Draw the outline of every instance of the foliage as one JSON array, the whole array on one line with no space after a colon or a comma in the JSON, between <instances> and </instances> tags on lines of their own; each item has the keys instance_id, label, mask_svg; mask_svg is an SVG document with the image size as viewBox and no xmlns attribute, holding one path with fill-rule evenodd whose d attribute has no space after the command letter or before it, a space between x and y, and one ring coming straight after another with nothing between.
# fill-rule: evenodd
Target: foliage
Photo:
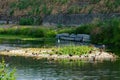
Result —
<instances>
[{"instance_id":1,"label":"foliage","mask_svg":"<svg viewBox=\"0 0 120 80\"><path fill-rule=\"evenodd\" d=\"M39 16L44 17L46 15L52 14L67 13L72 14L89 13L111 13L111 12L113 13L120 12L119 8L120 6L120 0L79 0L81 1L77 0L1 0L0 3L1 7L0 8L1 14L7 14L13 16L19 16L31 14L29 15L32 16L30 15L35 16Z\"/></svg>"},{"instance_id":2,"label":"foliage","mask_svg":"<svg viewBox=\"0 0 120 80\"><path fill-rule=\"evenodd\" d=\"M20 18L19 24L22 25L33 25L34 21L33 18Z\"/></svg>"},{"instance_id":3,"label":"foliage","mask_svg":"<svg viewBox=\"0 0 120 80\"><path fill-rule=\"evenodd\" d=\"M91 36L92 43L100 44L98 43L103 44L112 44L118 46L120 46L120 19L118 18L114 18L109 20L99 21L94 23L86 24L76 28L75 32L77 33L75 34L80 34L78 33L82 34L85 33L86 34L90 34Z\"/></svg>"},{"instance_id":4,"label":"foliage","mask_svg":"<svg viewBox=\"0 0 120 80\"><path fill-rule=\"evenodd\" d=\"M110 44L119 45L120 47L120 19L115 18L113 19L102 22L101 23L100 25L94 28L94 30L91 30L92 40L96 42L97 43L101 43Z\"/></svg>"},{"instance_id":5,"label":"foliage","mask_svg":"<svg viewBox=\"0 0 120 80\"><path fill-rule=\"evenodd\" d=\"M72 6L68 8L67 13L72 14L79 14L82 9L82 7L75 5L77 6Z\"/></svg>"},{"instance_id":6,"label":"foliage","mask_svg":"<svg viewBox=\"0 0 120 80\"><path fill-rule=\"evenodd\" d=\"M67 33L71 34L72 33L76 33L75 29L76 31L76 27L64 27L62 28L58 28L57 33Z\"/></svg>"},{"instance_id":7,"label":"foliage","mask_svg":"<svg viewBox=\"0 0 120 80\"><path fill-rule=\"evenodd\" d=\"M4 28L0 28L0 34L3 35L18 35L22 36L20 35L26 36L38 38L39 38L43 37L41 38L46 37L51 37L51 38L55 37L56 33L57 34L56 30L47 28L35 27L29 27L25 26L27 27L22 26L18 27L16 26L14 27Z\"/></svg>"},{"instance_id":8,"label":"foliage","mask_svg":"<svg viewBox=\"0 0 120 80\"><path fill-rule=\"evenodd\" d=\"M24 17L20 18L19 23L21 25L38 25L42 24L42 20L40 16L34 17L30 16L32 17Z\"/></svg>"},{"instance_id":9,"label":"foliage","mask_svg":"<svg viewBox=\"0 0 120 80\"><path fill-rule=\"evenodd\" d=\"M15 75L14 77L15 71L16 70L14 70L10 72L11 71L7 71L5 62L3 60L0 64L0 80L16 80Z\"/></svg>"},{"instance_id":10,"label":"foliage","mask_svg":"<svg viewBox=\"0 0 120 80\"><path fill-rule=\"evenodd\" d=\"M42 38L40 37L51 38L55 38L56 34L61 33L75 33L75 29L77 29L75 27L71 27L67 28L69 27L59 28L48 27L50 28L47 27L37 26L32 27L34 26L13 26L15 27L1 28L0 29L0 34L3 35L18 35L22 36L20 35L31 37Z\"/></svg>"},{"instance_id":11,"label":"foliage","mask_svg":"<svg viewBox=\"0 0 120 80\"><path fill-rule=\"evenodd\" d=\"M23 35L35 37L44 37L45 34L44 31L45 33L44 29L40 28L36 28L32 27L34 28L28 27L18 27L20 28L16 27L11 27L13 28L0 28L0 34L2 34L9 35L7 34L12 35Z\"/></svg>"},{"instance_id":12,"label":"foliage","mask_svg":"<svg viewBox=\"0 0 120 80\"><path fill-rule=\"evenodd\" d=\"M59 47L56 52L56 54L63 54L76 55L80 55L89 53L92 49L93 51L93 47L85 46L79 46L71 45L69 46Z\"/></svg>"}]
</instances>

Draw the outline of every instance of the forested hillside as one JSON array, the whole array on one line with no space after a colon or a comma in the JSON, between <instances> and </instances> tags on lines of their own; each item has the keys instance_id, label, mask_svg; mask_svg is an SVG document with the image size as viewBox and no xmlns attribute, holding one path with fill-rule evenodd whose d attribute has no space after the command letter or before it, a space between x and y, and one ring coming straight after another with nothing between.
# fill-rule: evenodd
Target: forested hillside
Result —
<instances>
[{"instance_id":1,"label":"forested hillside","mask_svg":"<svg viewBox=\"0 0 120 80\"><path fill-rule=\"evenodd\" d=\"M71 14L88 13L116 13L120 12L120 0L0 0L0 12L1 16L2 14L10 16L18 16L29 15L42 16L52 14L64 13Z\"/></svg>"}]
</instances>

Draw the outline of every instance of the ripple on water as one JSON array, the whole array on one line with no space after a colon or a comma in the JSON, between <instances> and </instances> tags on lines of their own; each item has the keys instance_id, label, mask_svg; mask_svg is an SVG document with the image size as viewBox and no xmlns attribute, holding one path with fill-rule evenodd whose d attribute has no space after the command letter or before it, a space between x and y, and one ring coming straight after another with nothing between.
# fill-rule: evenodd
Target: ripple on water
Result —
<instances>
[{"instance_id":1,"label":"ripple on water","mask_svg":"<svg viewBox=\"0 0 120 80\"><path fill-rule=\"evenodd\" d=\"M71 67L71 63L63 64L56 63L51 61L41 60L38 61L30 59L16 58L11 58L13 59L8 59L7 63L9 63L9 66L7 66L11 69L16 68L16 74L17 80L120 80L120 65L117 63L120 63L120 60L115 62L100 63L94 64L90 64L88 63L77 66L79 65L72 63L72 65Z\"/></svg>"}]
</instances>

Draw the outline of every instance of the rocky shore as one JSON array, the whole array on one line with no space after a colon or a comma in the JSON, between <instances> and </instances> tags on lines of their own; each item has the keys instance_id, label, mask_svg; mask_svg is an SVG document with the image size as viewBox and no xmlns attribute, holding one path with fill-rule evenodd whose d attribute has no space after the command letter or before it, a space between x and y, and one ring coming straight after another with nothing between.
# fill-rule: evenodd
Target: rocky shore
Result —
<instances>
[{"instance_id":1,"label":"rocky shore","mask_svg":"<svg viewBox=\"0 0 120 80\"><path fill-rule=\"evenodd\" d=\"M6 50L7 49L0 51L0 55L15 56L31 57L34 58L39 59L43 59L44 58L50 60L59 60L63 59L76 60L82 60L91 62L98 61L113 61L117 59L117 56L115 54L102 51L103 52L97 51L99 50L93 51L89 52L91 53L80 55L66 55L54 54L50 54L52 53L52 49L47 49L33 48L28 48L24 49L20 49Z\"/></svg>"}]
</instances>

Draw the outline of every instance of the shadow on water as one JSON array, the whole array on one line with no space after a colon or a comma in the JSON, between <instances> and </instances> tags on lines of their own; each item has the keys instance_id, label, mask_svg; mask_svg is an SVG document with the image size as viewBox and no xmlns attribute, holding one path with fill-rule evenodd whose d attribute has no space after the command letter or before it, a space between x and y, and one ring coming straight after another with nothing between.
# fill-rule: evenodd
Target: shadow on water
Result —
<instances>
[{"instance_id":1,"label":"shadow on water","mask_svg":"<svg viewBox=\"0 0 120 80\"><path fill-rule=\"evenodd\" d=\"M14 39L9 39L11 40L7 39L9 40L5 39L0 39L0 44L1 44L14 47L44 47L45 46L46 47L55 46L55 41L57 40L53 39L46 39L42 38L42 39L28 40L30 39L26 40Z\"/></svg>"},{"instance_id":2,"label":"shadow on water","mask_svg":"<svg viewBox=\"0 0 120 80\"><path fill-rule=\"evenodd\" d=\"M120 60L118 60L114 62L110 62L108 61L100 63L87 63L79 61L69 61L65 60L61 61L49 61L45 59L38 60L30 58L14 57L10 57L4 56L4 58L6 62L9 66L7 67L10 69L16 68L16 74L17 80L120 80Z\"/></svg>"},{"instance_id":3,"label":"shadow on water","mask_svg":"<svg viewBox=\"0 0 120 80\"><path fill-rule=\"evenodd\" d=\"M116 55L120 56L120 47L118 46L112 46L112 45L108 47L109 52L115 53Z\"/></svg>"},{"instance_id":4,"label":"shadow on water","mask_svg":"<svg viewBox=\"0 0 120 80\"><path fill-rule=\"evenodd\" d=\"M9 40L5 39L0 39L0 44L1 44L14 47L30 47L28 48L32 47L36 48L45 47L50 47L57 46L58 47L72 44L77 45L87 45L90 43L85 43L70 41L60 40L60 42L59 42L54 38L50 38L42 39L44 38L40 39L30 40L26 40L12 39L7 39Z\"/></svg>"}]
</instances>

